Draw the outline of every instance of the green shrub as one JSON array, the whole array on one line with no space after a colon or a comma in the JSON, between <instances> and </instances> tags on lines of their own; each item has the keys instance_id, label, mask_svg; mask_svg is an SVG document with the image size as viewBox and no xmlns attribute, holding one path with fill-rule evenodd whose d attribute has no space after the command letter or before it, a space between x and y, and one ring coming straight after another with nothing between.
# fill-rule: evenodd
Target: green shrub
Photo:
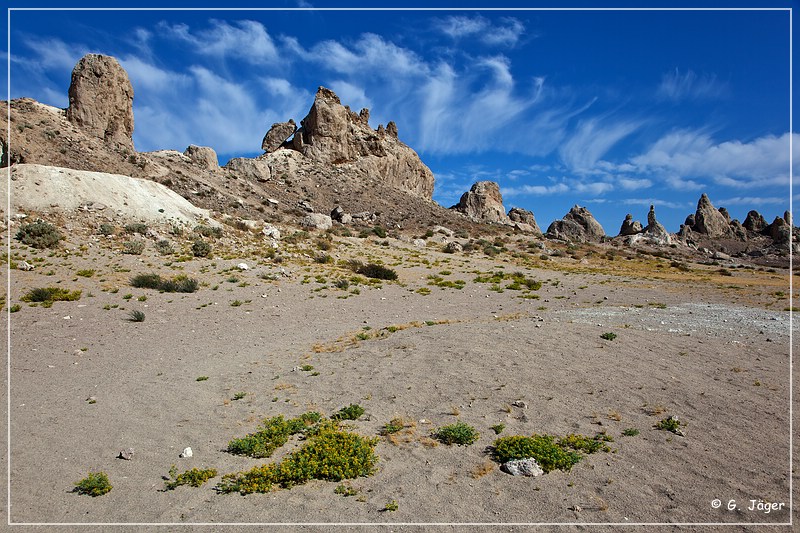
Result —
<instances>
[{"instance_id":1,"label":"green shrub","mask_svg":"<svg viewBox=\"0 0 800 533\"><path fill-rule=\"evenodd\" d=\"M204 241L199 239L195 240L192 246L192 252L195 257L209 257L211 253L212 249L211 245Z\"/></svg>"},{"instance_id":2,"label":"green shrub","mask_svg":"<svg viewBox=\"0 0 800 533\"><path fill-rule=\"evenodd\" d=\"M165 255L169 255L174 253L174 249L169 241L165 240L159 240L156 245L156 249L160 254Z\"/></svg>"},{"instance_id":3,"label":"green shrub","mask_svg":"<svg viewBox=\"0 0 800 533\"><path fill-rule=\"evenodd\" d=\"M478 440L479 434L473 427L459 420L457 423L439 428L434 434L434 437L441 442L448 445L456 444L459 445L469 445Z\"/></svg>"},{"instance_id":4,"label":"green shrub","mask_svg":"<svg viewBox=\"0 0 800 533\"><path fill-rule=\"evenodd\" d=\"M222 493L238 492L245 494L256 492L268 492L276 485L288 488L315 479L337 481L371 475L374 472L378 457L373 451L378 438L365 438L353 433L341 430L331 423L321 425L316 433L310 434L302 447L289 455L281 462L256 467L248 471L225 475L216 489Z\"/></svg>"},{"instance_id":5,"label":"green shrub","mask_svg":"<svg viewBox=\"0 0 800 533\"><path fill-rule=\"evenodd\" d=\"M194 232L205 237L209 237L220 238L222 235L222 227L211 227L203 225L199 225L194 228Z\"/></svg>"},{"instance_id":6,"label":"green shrub","mask_svg":"<svg viewBox=\"0 0 800 533\"><path fill-rule=\"evenodd\" d=\"M405 425L403 420L399 418L395 418L383 426L380 433L383 435L388 435L396 433L402 430Z\"/></svg>"},{"instance_id":7,"label":"green shrub","mask_svg":"<svg viewBox=\"0 0 800 533\"><path fill-rule=\"evenodd\" d=\"M680 428L684 424L675 417L674 416L670 416L658 422L654 427L656 429L668 431L679 435L683 434Z\"/></svg>"},{"instance_id":8,"label":"green shrub","mask_svg":"<svg viewBox=\"0 0 800 533\"><path fill-rule=\"evenodd\" d=\"M374 226L372 231L377 237L382 238L386 238L387 236L386 230L383 227L379 226Z\"/></svg>"},{"instance_id":9,"label":"green shrub","mask_svg":"<svg viewBox=\"0 0 800 533\"><path fill-rule=\"evenodd\" d=\"M133 287L155 289L164 292L192 293L197 291L199 287L199 283L194 278L189 278L185 275L180 275L168 280L163 279L160 275L153 273L147 274L140 274L133 277L130 282Z\"/></svg>"},{"instance_id":10,"label":"green shrub","mask_svg":"<svg viewBox=\"0 0 800 533\"><path fill-rule=\"evenodd\" d=\"M70 291L66 289L55 287L45 287L32 289L19 299L25 302L49 302L51 303L55 301L75 301L80 299L81 294L80 290L74 291Z\"/></svg>"},{"instance_id":11,"label":"green shrub","mask_svg":"<svg viewBox=\"0 0 800 533\"><path fill-rule=\"evenodd\" d=\"M217 469L206 469L202 470L195 468L188 470L181 474L176 476L177 470L174 464L169 473L170 475L170 480L165 480L165 490L173 490L179 486L184 485L189 485L193 487L199 487L210 479L216 477L217 473Z\"/></svg>"},{"instance_id":12,"label":"green shrub","mask_svg":"<svg viewBox=\"0 0 800 533\"><path fill-rule=\"evenodd\" d=\"M558 444L552 435L534 435L530 437L520 436L512 436L499 438L495 441L493 455L496 461L500 463L505 463L512 460L528 458L534 458L545 473L556 469L568 471L581 460L582 456L574 451L567 449Z\"/></svg>"},{"instance_id":13,"label":"green shrub","mask_svg":"<svg viewBox=\"0 0 800 533\"><path fill-rule=\"evenodd\" d=\"M353 271L357 273L373 279L392 280L396 280L398 277L397 273L392 269L374 263L364 264L359 261L351 261L350 266Z\"/></svg>"},{"instance_id":14,"label":"green shrub","mask_svg":"<svg viewBox=\"0 0 800 533\"><path fill-rule=\"evenodd\" d=\"M144 241L138 240L133 240L127 241L123 244L123 254L136 255L140 255L144 251L145 245Z\"/></svg>"},{"instance_id":15,"label":"green shrub","mask_svg":"<svg viewBox=\"0 0 800 533\"><path fill-rule=\"evenodd\" d=\"M137 310L135 310L130 312L128 316L128 320L132 322L143 322L145 319L145 313L141 311Z\"/></svg>"},{"instance_id":16,"label":"green shrub","mask_svg":"<svg viewBox=\"0 0 800 533\"><path fill-rule=\"evenodd\" d=\"M558 440L558 444L563 448L570 448L577 451L589 454L599 451L609 452L610 448L604 443L614 440L602 432L594 437L589 437L581 435L573 434L568 435Z\"/></svg>"},{"instance_id":17,"label":"green shrub","mask_svg":"<svg viewBox=\"0 0 800 533\"><path fill-rule=\"evenodd\" d=\"M496 435L499 435L505 428L505 424L500 423L490 427L490 429L492 429Z\"/></svg>"},{"instance_id":18,"label":"green shrub","mask_svg":"<svg viewBox=\"0 0 800 533\"><path fill-rule=\"evenodd\" d=\"M50 248L56 246L63 237L59 231L52 225L39 219L32 223L24 225L19 229L16 235L16 239L29 246L40 249Z\"/></svg>"},{"instance_id":19,"label":"green shrub","mask_svg":"<svg viewBox=\"0 0 800 533\"><path fill-rule=\"evenodd\" d=\"M76 272L77 277L78 276L85 277L91 277L95 274L95 270L91 269L84 269Z\"/></svg>"},{"instance_id":20,"label":"green shrub","mask_svg":"<svg viewBox=\"0 0 800 533\"><path fill-rule=\"evenodd\" d=\"M112 490L112 486L109 481L107 475L103 472L92 473L90 472L87 477L76 483L73 492L77 492L79 494L95 497L103 495Z\"/></svg>"},{"instance_id":21,"label":"green shrub","mask_svg":"<svg viewBox=\"0 0 800 533\"><path fill-rule=\"evenodd\" d=\"M623 436L631 437L639 435L639 430L635 428L626 428L622 433Z\"/></svg>"},{"instance_id":22,"label":"green shrub","mask_svg":"<svg viewBox=\"0 0 800 533\"><path fill-rule=\"evenodd\" d=\"M143 223L132 223L124 226L126 233L135 234L133 233L144 235L147 233L148 229L147 225Z\"/></svg>"},{"instance_id":23,"label":"green shrub","mask_svg":"<svg viewBox=\"0 0 800 533\"><path fill-rule=\"evenodd\" d=\"M228 445L226 452L236 455L243 455L258 458L270 457L274 451L288 441L289 436L300 433L306 433L320 422L321 414L314 412L309 412L287 421L281 415L265 420L257 431L244 437L231 440Z\"/></svg>"},{"instance_id":24,"label":"green shrub","mask_svg":"<svg viewBox=\"0 0 800 533\"><path fill-rule=\"evenodd\" d=\"M334 261L333 257L327 254L323 254L316 256L314 259L315 262L321 264L330 264L334 263Z\"/></svg>"},{"instance_id":25,"label":"green shrub","mask_svg":"<svg viewBox=\"0 0 800 533\"><path fill-rule=\"evenodd\" d=\"M331 416L331 420L356 420L364 414L365 410L360 405L356 404L350 404L349 406L341 408L339 411Z\"/></svg>"},{"instance_id":26,"label":"green shrub","mask_svg":"<svg viewBox=\"0 0 800 533\"><path fill-rule=\"evenodd\" d=\"M617 336L615 333L611 332L608 332L601 334L600 337L605 340L613 341Z\"/></svg>"},{"instance_id":27,"label":"green shrub","mask_svg":"<svg viewBox=\"0 0 800 533\"><path fill-rule=\"evenodd\" d=\"M101 235L108 236L112 236L115 232L115 228L112 224L104 223L99 226L98 231Z\"/></svg>"}]
</instances>

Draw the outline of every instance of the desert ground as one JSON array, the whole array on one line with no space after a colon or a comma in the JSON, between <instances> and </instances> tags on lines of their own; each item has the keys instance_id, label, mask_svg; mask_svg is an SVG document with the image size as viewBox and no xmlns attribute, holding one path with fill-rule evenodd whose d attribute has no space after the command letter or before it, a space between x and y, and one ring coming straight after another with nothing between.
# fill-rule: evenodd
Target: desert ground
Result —
<instances>
[{"instance_id":1,"label":"desert ground","mask_svg":"<svg viewBox=\"0 0 800 533\"><path fill-rule=\"evenodd\" d=\"M191 257L188 240L173 237L175 252L162 254L149 245L141 255L122 254L124 235L103 237L76 223L57 249L36 250L10 238L9 274L10 374L10 523L67 524L69 530L131 530L122 524L168 524L166 530L214 529L252 530L249 524L308 524L296 530L317 530L342 522L347 530L372 530L369 524L395 524L387 530L423 530L422 523L455 524L440 529L513 530L540 523L582 529L593 524L699 524L691 530L715 530L736 522L736 530L761 531L760 524L781 524L790 529L790 350L789 269L680 262L630 249L596 245L570 246L500 235L493 257L478 250L447 255L433 236L424 248L410 244L411 236L361 237L340 232L298 234L280 243L280 263L262 236L227 228L209 258ZM350 404L361 404L366 414L345 425L362 436L377 437L375 474L339 483L319 480L262 494L222 494L214 489L222 476L281 459L303 444L295 436L267 460L226 453L229 440L254 432L264 419L316 411L327 416ZM568 472L556 470L537 477L510 476L492 459L491 446L498 437L539 434L593 436L604 431L611 451L588 454ZM200 282L197 293L170 293L130 286L133 275L153 272L168 277L183 274ZM193 468L215 468L220 474L201 486L165 490L165 478L174 464L179 472ZM460 421L473 426L481 437L470 446L446 445L434 439L436 429ZM80 299L43 306L21 301L30 289L49 286L81 291ZM106 472L114 490L98 498L77 494L72 489L88 472ZM346 267L348 259L380 263L398 272L397 281L369 280ZM680 419L682 436L654 427L670 415ZM514 272L542 283L540 289L512 288ZM403 430L382 436L385 424L402 418ZM353 489L353 497L334 493L341 484ZM136 452L130 461L117 456L128 447ZM141 323L129 319L132 311L145 313ZM36 267L31 272L18 269L22 260ZM192 447L193 457L178 457L185 447Z\"/></svg>"}]
</instances>

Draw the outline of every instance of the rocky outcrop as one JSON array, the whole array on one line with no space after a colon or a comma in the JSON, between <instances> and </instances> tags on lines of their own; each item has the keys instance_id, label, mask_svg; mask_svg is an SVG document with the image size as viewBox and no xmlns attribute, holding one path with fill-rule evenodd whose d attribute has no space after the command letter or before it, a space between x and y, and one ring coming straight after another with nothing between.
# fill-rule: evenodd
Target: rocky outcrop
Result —
<instances>
[{"instance_id":1,"label":"rocky outcrop","mask_svg":"<svg viewBox=\"0 0 800 533\"><path fill-rule=\"evenodd\" d=\"M586 208L575 205L562 219L554 221L549 227L545 235L549 238L571 242L601 242L605 235L605 231L592 215Z\"/></svg>"},{"instance_id":2,"label":"rocky outcrop","mask_svg":"<svg viewBox=\"0 0 800 533\"><path fill-rule=\"evenodd\" d=\"M707 195L703 193L699 201L692 226L692 230L706 235L710 237L730 237L729 221L723 214L714 207Z\"/></svg>"},{"instance_id":3,"label":"rocky outcrop","mask_svg":"<svg viewBox=\"0 0 800 533\"><path fill-rule=\"evenodd\" d=\"M297 128L293 118L286 122L273 124L263 139L261 147L266 153L272 153L278 149L296 132Z\"/></svg>"},{"instance_id":4,"label":"rocky outcrop","mask_svg":"<svg viewBox=\"0 0 800 533\"><path fill-rule=\"evenodd\" d=\"M202 147L194 145L189 145L183 153L183 154L191 159L194 163L203 168L211 169L215 169L219 167L218 158L216 153L211 147Z\"/></svg>"},{"instance_id":5,"label":"rocky outcrop","mask_svg":"<svg viewBox=\"0 0 800 533\"><path fill-rule=\"evenodd\" d=\"M748 212L748 213L743 224L742 224L744 228L750 231L757 233L762 233L766 229L768 225L766 221L762 215L758 211L752 210Z\"/></svg>"},{"instance_id":6,"label":"rocky outcrop","mask_svg":"<svg viewBox=\"0 0 800 533\"><path fill-rule=\"evenodd\" d=\"M236 175L241 176L247 179L254 180L260 182L265 182L269 180L271 176L271 169L268 163L264 159L237 158L233 158L223 167Z\"/></svg>"},{"instance_id":7,"label":"rocky outcrop","mask_svg":"<svg viewBox=\"0 0 800 533\"><path fill-rule=\"evenodd\" d=\"M628 236L637 234L642 232L643 230L642 224L638 221L634 221L632 214L627 214L625 219L622 224L619 232L619 236Z\"/></svg>"},{"instance_id":8,"label":"rocky outcrop","mask_svg":"<svg viewBox=\"0 0 800 533\"><path fill-rule=\"evenodd\" d=\"M543 235L535 219L533 212L517 207L512 207L508 213L508 218L515 227L521 231L538 235Z\"/></svg>"},{"instance_id":9,"label":"rocky outcrop","mask_svg":"<svg viewBox=\"0 0 800 533\"><path fill-rule=\"evenodd\" d=\"M133 89L126 72L113 57L96 54L88 54L79 60L72 72L71 81L68 93L69 99L69 106L66 111L67 119L80 127L88 133L120 148L134 151L132 136L134 125L132 105L134 94Z\"/></svg>"},{"instance_id":10,"label":"rocky outcrop","mask_svg":"<svg viewBox=\"0 0 800 533\"><path fill-rule=\"evenodd\" d=\"M787 246L791 241L792 235L791 226L787 224L784 218L776 216L773 222L766 228L765 233L772 238L775 245L782 247Z\"/></svg>"},{"instance_id":11,"label":"rocky outcrop","mask_svg":"<svg viewBox=\"0 0 800 533\"><path fill-rule=\"evenodd\" d=\"M653 204L651 205L648 215L648 224L642 232L643 237L647 239L650 243L658 245L668 245L672 244L672 238L662 224L657 221Z\"/></svg>"},{"instance_id":12,"label":"rocky outcrop","mask_svg":"<svg viewBox=\"0 0 800 533\"><path fill-rule=\"evenodd\" d=\"M337 95L327 88L320 87L308 115L301 122L301 127L295 135L294 147L310 158L324 164L339 165L349 165L381 178L385 184L428 199L432 198L434 178L429 168L423 164L414 150L398 140L396 125L392 122L384 129L374 130L368 125L369 111L363 110L359 115L342 105Z\"/></svg>"},{"instance_id":13,"label":"rocky outcrop","mask_svg":"<svg viewBox=\"0 0 800 533\"><path fill-rule=\"evenodd\" d=\"M505 213L499 186L496 182L486 181L480 181L473 184L470 191L464 193L461 197L459 203L450 208L462 213L469 218L476 221L488 222L509 223L509 220Z\"/></svg>"}]
</instances>

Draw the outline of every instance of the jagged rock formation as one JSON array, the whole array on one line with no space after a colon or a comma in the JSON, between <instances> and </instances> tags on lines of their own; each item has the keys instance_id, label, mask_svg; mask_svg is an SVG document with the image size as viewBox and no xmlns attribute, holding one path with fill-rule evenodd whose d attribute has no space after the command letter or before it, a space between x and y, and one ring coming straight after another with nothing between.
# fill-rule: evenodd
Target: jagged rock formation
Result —
<instances>
[{"instance_id":1,"label":"jagged rock formation","mask_svg":"<svg viewBox=\"0 0 800 533\"><path fill-rule=\"evenodd\" d=\"M605 235L605 231L592 215L586 208L575 205L562 219L554 221L548 228L545 236L549 238L571 242L601 242Z\"/></svg>"},{"instance_id":2,"label":"jagged rock formation","mask_svg":"<svg viewBox=\"0 0 800 533\"><path fill-rule=\"evenodd\" d=\"M672 238L662 224L657 221L655 214L654 206L651 204L648 216L648 223L641 235L651 243L662 246L672 244Z\"/></svg>"},{"instance_id":3,"label":"jagged rock formation","mask_svg":"<svg viewBox=\"0 0 800 533\"><path fill-rule=\"evenodd\" d=\"M643 230L642 224L638 221L634 221L632 214L628 213L626 216L621 226L618 236L626 236L635 235L642 232Z\"/></svg>"},{"instance_id":4,"label":"jagged rock formation","mask_svg":"<svg viewBox=\"0 0 800 533\"><path fill-rule=\"evenodd\" d=\"M729 220L719 210L715 209L707 195L704 192L698 202L697 210L694 216L693 224L685 223L694 231L713 237L729 237L731 233L729 227Z\"/></svg>"},{"instance_id":5,"label":"jagged rock formation","mask_svg":"<svg viewBox=\"0 0 800 533\"><path fill-rule=\"evenodd\" d=\"M534 215L531 211L517 207L512 207L508 213L508 218L510 221L517 229L526 233L533 233L541 237L542 233L535 219Z\"/></svg>"},{"instance_id":6,"label":"jagged rock formation","mask_svg":"<svg viewBox=\"0 0 800 533\"><path fill-rule=\"evenodd\" d=\"M132 105L134 94L133 89L126 72L113 57L96 54L88 54L79 60L72 72L69 90L69 106L66 111L67 119L92 135L118 147L134 151L132 136L134 125Z\"/></svg>"},{"instance_id":7,"label":"jagged rock formation","mask_svg":"<svg viewBox=\"0 0 800 533\"><path fill-rule=\"evenodd\" d=\"M506 224L511 223L505 213L499 186L496 182L486 181L480 181L473 184L470 191L464 193L461 197L459 203L450 208L461 213L473 220L487 222L494 222Z\"/></svg>"},{"instance_id":8,"label":"jagged rock formation","mask_svg":"<svg viewBox=\"0 0 800 533\"><path fill-rule=\"evenodd\" d=\"M270 153L275 151L282 146L284 142L292 136L296 132L297 128L293 118L286 122L273 124L263 139L261 147L265 152Z\"/></svg>"},{"instance_id":9,"label":"jagged rock formation","mask_svg":"<svg viewBox=\"0 0 800 533\"><path fill-rule=\"evenodd\" d=\"M211 169L215 169L219 167L218 158L216 153L211 147L202 147L194 145L190 145L186 149L183 154L192 160L196 164L203 168Z\"/></svg>"},{"instance_id":10,"label":"jagged rock formation","mask_svg":"<svg viewBox=\"0 0 800 533\"><path fill-rule=\"evenodd\" d=\"M432 198L434 178L429 168L423 164L414 150L398 140L396 125L391 121L385 129L374 130L368 125L369 111L363 109L359 115L343 106L335 92L320 86L308 115L301 122L301 127L295 135L293 146L309 158L322 164L348 165L380 178L386 184L428 199Z\"/></svg>"},{"instance_id":11,"label":"jagged rock formation","mask_svg":"<svg viewBox=\"0 0 800 533\"><path fill-rule=\"evenodd\" d=\"M757 233L762 233L766 229L768 225L766 221L762 215L758 211L752 210L748 212L748 213L743 224L742 224L744 228L750 231Z\"/></svg>"}]
</instances>

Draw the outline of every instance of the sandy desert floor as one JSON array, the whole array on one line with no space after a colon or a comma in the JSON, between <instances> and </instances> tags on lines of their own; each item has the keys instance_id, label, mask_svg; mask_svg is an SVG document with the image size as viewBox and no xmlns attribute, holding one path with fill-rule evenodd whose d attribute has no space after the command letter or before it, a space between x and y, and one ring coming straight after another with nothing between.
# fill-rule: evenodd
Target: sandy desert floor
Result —
<instances>
[{"instance_id":1,"label":"sandy desert floor","mask_svg":"<svg viewBox=\"0 0 800 533\"><path fill-rule=\"evenodd\" d=\"M142 256L124 255L94 238L89 247L74 239L54 254L12 243L12 256L36 264L35 271L12 270L6 306L21 305L10 317L10 519L12 523L155 524L238 523L241 530L254 523L391 523L391 530L421 530L409 523L480 523L451 529L515 529L514 524L569 524L698 523L788 524L790 518L789 407L788 270L734 269L731 276L715 276L716 267L693 265L690 273L675 271L653 256L606 262L565 257L523 262L504 253L496 257L444 253L393 240L386 246L355 238L338 238L331 253L335 258L381 259L401 275L398 281L334 287L333 281L354 275L344 267L295 258L277 265L252 252L182 261L148 251ZM366 414L349 425L359 434L375 437L392 418L403 417L410 426L392 437L379 437L377 473L347 482L359 495L346 498L333 492L339 483L319 481L266 494L219 494L214 489L218 477L200 487L165 491L163 478L170 469L216 468L221 475L270 462L226 453L227 442L255 430L264 418L316 410L327 416L352 402L364 406ZM500 436L607 432L613 452L588 455L569 472L554 471L536 478L514 477L501 471L488 452L498 423L505 426ZM130 276L148 272L188 275L202 282L199 291L184 295L130 287ZM80 300L33 307L19 301L28 290L44 285L83 290ZM434 429L460 420L477 428L481 438L471 446L446 446L430 438ZM519 272L544 284L530 294L474 280L491 272ZM71 492L75 483L91 471L106 471L114 490L96 499ZM653 427L671 414L685 423L683 437ZM465 281L463 288L432 286L431 277ZM277 460L300 444L293 439L271 459ZM757 507L760 501L784 505L767 513ZM143 323L127 320L133 309L146 313ZM130 462L116 457L126 447L136 450ZM177 457L187 445L195 452L191 458ZM95 270L90 277L76 275L79 270ZM107 524L102 530L131 530ZM398 510L384 510L394 500ZM718 529L707 524L693 530Z\"/></svg>"}]
</instances>

